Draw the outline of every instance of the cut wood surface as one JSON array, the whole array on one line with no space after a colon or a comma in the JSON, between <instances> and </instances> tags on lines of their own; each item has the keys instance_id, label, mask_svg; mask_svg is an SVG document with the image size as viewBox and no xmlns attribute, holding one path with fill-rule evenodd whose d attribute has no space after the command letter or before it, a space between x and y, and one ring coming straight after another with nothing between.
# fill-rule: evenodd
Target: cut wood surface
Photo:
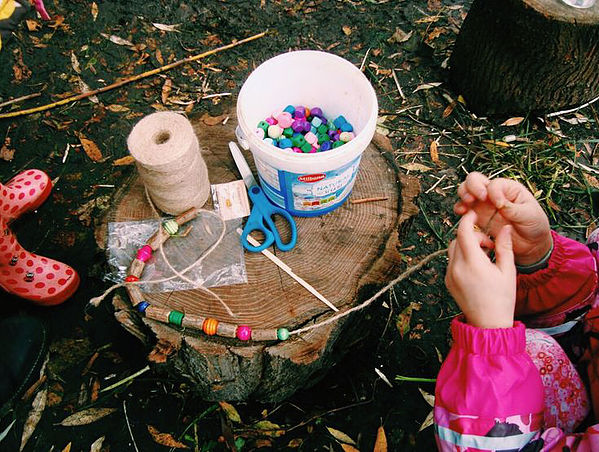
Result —
<instances>
[{"instance_id":1,"label":"cut wood surface","mask_svg":"<svg viewBox=\"0 0 599 452\"><path fill-rule=\"evenodd\" d=\"M450 59L451 81L457 93L463 95L469 108L478 114L506 115L523 114L528 112L547 113L582 104L599 95L599 1L589 9L570 8L560 0L474 0L458 36Z\"/></svg>"},{"instance_id":2,"label":"cut wood surface","mask_svg":"<svg viewBox=\"0 0 599 452\"><path fill-rule=\"evenodd\" d=\"M353 205L348 202L333 212L320 217L296 218L298 233L297 247L288 252L272 251L303 278L341 310L351 307L358 303L360 290L368 284L383 285L400 272L399 225L417 211L411 203L419 188L417 180L410 180L410 198L402 199L399 177L389 164L390 158L371 145L364 153L351 198L388 197L381 201ZM143 318L155 339L141 325L139 317L120 296L113 299L117 318L129 332L154 344L149 360L165 364L169 370L192 380L200 394L207 400L245 400L251 398L272 401L282 400L309 382L313 383L315 373L328 368L342 355L335 345L341 336L348 318L291 338L284 342L247 342L207 336L200 332L180 329ZM146 294L147 301L185 312L197 314L236 324L246 324L255 328L300 327L331 316L333 312L260 253L245 252L248 283L212 288L238 317L230 317L218 301L199 290ZM232 115L225 125L208 126L198 121L193 123L209 170L211 184L229 182L240 178L228 148L228 142L234 139L235 119ZM107 221L127 221L154 218L152 211L146 200L141 182L136 178L120 193ZM402 204L409 205L409 214L399 218ZM246 158L253 168L252 154L245 152Z\"/></svg>"}]
</instances>

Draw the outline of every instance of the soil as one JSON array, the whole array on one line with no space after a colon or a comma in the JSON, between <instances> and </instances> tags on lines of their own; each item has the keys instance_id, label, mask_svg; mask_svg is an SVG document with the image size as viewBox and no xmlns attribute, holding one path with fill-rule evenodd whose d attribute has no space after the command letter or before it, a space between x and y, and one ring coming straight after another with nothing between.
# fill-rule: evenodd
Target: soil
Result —
<instances>
[{"instance_id":1,"label":"soil","mask_svg":"<svg viewBox=\"0 0 599 452\"><path fill-rule=\"evenodd\" d=\"M318 49L333 52L361 66L377 91L382 121L380 132L388 134L397 164L422 163L432 171L404 170L421 178L420 213L401 237L405 266L448 244L456 218L451 212L456 186L481 155L467 147L466 137L455 124L477 125L481 119L471 117L448 85L421 86L449 80L444 67L470 2L429 0L397 1L240 1L206 0L202 1L144 0L116 1L46 0L53 22L23 24L0 52L0 101L39 92L40 97L1 109L0 113L53 102L81 90L81 79L93 90L115 81L268 29L270 33L264 38L98 96L97 103L86 99L43 112L0 121L0 145L9 137L0 156L0 180L6 180L23 169L34 167L46 170L55 181L54 193L42 207L11 225L23 247L68 263L80 271L81 289L65 304L51 309L37 308L13 296L2 295L0 316L25 313L45 320L52 340L45 383L51 396L40 422L24 451L64 450L87 451L96 439L105 436L101 451L168 450L150 435L148 425L182 440L192 451L253 450L257 448L342 451L341 443L328 428L349 434L360 451L373 450L378 428L383 425L390 451L434 450L433 428L419 430L431 410L418 389L434 394L434 383L395 381L395 375L434 379L449 348L448 324L459 311L443 287L444 257L397 287L363 315L363 327L342 361L313 385L281 404L233 403L243 422L235 423L220 406L199 400L187 382L169 377L158 366L114 390L96 393L93 386L104 388L146 367L147 347L118 326L108 302L95 309L87 308L87 300L105 290L106 255L97 246L93 232L120 184L135 170L131 165L115 166L115 160L127 156L126 137L139 117L157 110L186 110L191 118L216 117L234 106L235 95L252 69L268 58L291 49ZM551 218L554 225L577 224L579 228L561 229L580 239L590 224L590 190L581 189L572 208ZM32 399L18 403L15 424L0 445L0 450L17 450ZM65 417L87 408L116 408L115 412L89 425L66 427L58 425ZM512 131L498 127L503 118L483 123L485 138L497 138ZM457 139L440 141L438 161L429 150L440 131L452 131ZM566 131L594 145L593 130L581 125ZM96 144L102 156L92 159L80 145L82 136ZM547 133L532 117L529 122L535 133ZM265 419L277 425L274 431L256 423ZM165 31L163 25L175 25L176 31ZM133 45L126 45L111 36L128 40ZM202 99L207 94L232 94ZM170 92L164 86L167 79L172 85ZM3 419L0 432L10 423Z\"/></svg>"}]
</instances>

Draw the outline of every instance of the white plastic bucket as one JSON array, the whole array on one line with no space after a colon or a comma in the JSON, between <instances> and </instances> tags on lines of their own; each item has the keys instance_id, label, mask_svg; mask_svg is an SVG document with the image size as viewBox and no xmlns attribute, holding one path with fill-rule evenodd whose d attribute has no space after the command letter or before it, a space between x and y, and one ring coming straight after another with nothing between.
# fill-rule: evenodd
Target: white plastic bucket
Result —
<instances>
[{"instance_id":1,"label":"white plastic bucket","mask_svg":"<svg viewBox=\"0 0 599 452\"><path fill-rule=\"evenodd\" d=\"M250 149L254 158L262 188L272 202L297 216L315 216L324 214L340 206L348 197L354 184L362 153L367 148L374 134L378 112L378 103L374 89L362 72L350 62L336 55L318 51L297 51L279 55L263 63L252 72L240 90L237 103L237 113L239 125L236 132L239 143L244 149ZM309 153L295 153L289 149L280 149L261 140L254 132L259 122L270 116L273 111L284 109L288 105L312 107L320 107L327 118L332 120L342 114L354 128L355 138L342 146L325 152Z\"/></svg>"}]
</instances>

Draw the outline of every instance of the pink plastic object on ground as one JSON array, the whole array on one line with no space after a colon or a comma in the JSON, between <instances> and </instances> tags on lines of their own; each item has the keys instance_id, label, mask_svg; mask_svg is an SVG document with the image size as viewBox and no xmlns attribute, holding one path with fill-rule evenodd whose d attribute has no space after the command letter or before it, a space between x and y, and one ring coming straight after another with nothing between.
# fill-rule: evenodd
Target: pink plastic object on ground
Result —
<instances>
[{"instance_id":1,"label":"pink plastic object on ground","mask_svg":"<svg viewBox=\"0 0 599 452\"><path fill-rule=\"evenodd\" d=\"M45 8L43 1L44 0L33 0L33 3L36 10L40 15L43 20L47 20L47 21L51 20L51 16L50 16Z\"/></svg>"}]
</instances>

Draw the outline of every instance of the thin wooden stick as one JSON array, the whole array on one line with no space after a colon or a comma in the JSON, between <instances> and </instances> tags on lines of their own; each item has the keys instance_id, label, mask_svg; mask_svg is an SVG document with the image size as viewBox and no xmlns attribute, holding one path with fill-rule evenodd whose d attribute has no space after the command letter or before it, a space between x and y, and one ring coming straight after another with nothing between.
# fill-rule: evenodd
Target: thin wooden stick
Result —
<instances>
[{"instance_id":1,"label":"thin wooden stick","mask_svg":"<svg viewBox=\"0 0 599 452\"><path fill-rule=\"evenodd\" d=\"M339 312L338 308L334 306L331 302L322 295L308 283L293 272L289 266L288 266L269 251L265 249L261 251L264 255L290 276L312 294L330 308L336 312ZM250 244L257 247L261 245L261 244L248 234L247 239ZM241 236L242 230L238 228L237 231Z\"/></svg>"},{"instance_id":2,"label":"thin wooden stick","mask_svg":"<svg viewBox=\"0 0 599 452\"><path fill-rule=\"evenodd\" d=\"M161 73L184 64L199 60L206 57L255 40L264 37L268 32L268 30L249 37L194 56L189 57L172 63L137 75L120 81L93 91L82 93L78 95L63 99L59 101L45 105L24 110L0 114L0 119L16 117L44 111L108 91L147 77Z\"/></svg>"},{"instance_id":3,"label":"thin wooden stick","mask_svg":"<svg viewBox=\"0 0 599 452\"><path fill-rule=\"evenodd\" d=\"M39 93L34 93L9 100L2 103L0 103L0 108L16 103L37 97L41 95L41 92L37 92Z\"/></svg>"},{"instance_id":4,"label":"thin wooden stick","mask_svg":"<svg viewBox=\"0 0 599 452\"><path fill-rule=\"evenodd\" d=\"M365 198L353 200L350 201L351 204L360 204L370 202L381 201L388 200L389 198L385 196L380 196L382 197L375 197Z\"/></svg>"}]
</instances>

